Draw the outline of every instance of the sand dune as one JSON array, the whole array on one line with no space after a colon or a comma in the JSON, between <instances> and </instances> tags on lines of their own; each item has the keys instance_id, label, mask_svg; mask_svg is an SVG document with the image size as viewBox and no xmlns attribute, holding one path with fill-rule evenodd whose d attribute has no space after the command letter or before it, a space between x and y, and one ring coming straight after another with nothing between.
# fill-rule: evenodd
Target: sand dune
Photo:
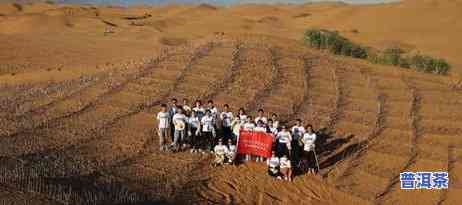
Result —
<instances>
[{"instance_id":1,"label":"sand dune","mask_svg":"<svg viewBox=\"0 0 462 205\"><path fill-rule=\"evenodd\" d=\"M0 160L0 196L0 201L8 204L16 197L39 204L88 204L86 199L91 198L97 204L406 204L456 204L460 201L462 140L457 137L461 134L462 66L460 37L462 33L462 0L408 0L401 3L373 5L350 5L338 3L322 3L298 5L263 5L251 4L223 7L207 5L171 5L155 7L138 6L134 7L59 5L42 3L18 5L0 3ZM263 107L270 112L278 112L287 123L299 117L322 131L319 144L320 176L311 176L298 174L293 183L272 180L265 175L265 165L256 163L216 168L208 166L212 156L187 153L162 153L157 150L156 122L152 116L159 111L159 105L172 97L194 99L198 98L213 99L219 104L230 103L233 109L243 106L249 108ZM300 40L305 29L315 27L337 30L355 42L377 48L394 46L447 59L454 66L449 76L436 76L388 66L373 65L364 61L335 56L304 46ZM450 175L450 190L403 192L396 181L400 172L405 171L448 171Z\"/></svg>"}]
</instances>

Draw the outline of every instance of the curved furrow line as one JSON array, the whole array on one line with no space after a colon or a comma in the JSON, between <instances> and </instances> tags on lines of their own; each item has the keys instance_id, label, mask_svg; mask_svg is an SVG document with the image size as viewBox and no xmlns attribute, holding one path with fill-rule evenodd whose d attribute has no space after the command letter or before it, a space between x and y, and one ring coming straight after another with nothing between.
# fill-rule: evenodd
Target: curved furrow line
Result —
<instances>
[{"instance_id":1,"label":"curved furrow line","mask_svg":"<svg viewBox=\"0 0 462 205\"><path fill-rule=\"evenodd\" d=\"M343 80L341 74L338 67L333 67L335 68L331 68L331 75L334 82L335 90L335 105L334 109L328 117L329 120L328 120L326 128L329 130L333 130L336 126L336 125L342 114L342 105L344 101L344 94L345 90Z\"/></svg>"},{"instance_id":2,"label":"curved furrow line","mask_svg":"<svg viewBox=\"0 0 462 205\"><path fill-rule=\"evenodd\" d=\"M104 131L110 128L117 122L129 117L148 110L154 106L158 105L163 101L155 99L155 100L137 106L131 111L119 116L112 121L99 128L103 131L97 132L97 135L63 148L55 149L50 149L45 151L27 155L24 155L18 158L2 157L2 164L13 166L27 166L30 168L23 169L31 172L38 170L47 177L52 177L65 178L77 176L89 176L102 174L100 173L102 172L95 169L103 167L107 164L99 163L88 158L86 159L76 159L74 155L81 155L79 149L86 144L94 144L99 142L100 138L107 137ZM206 55L211 48L206 47L205 50L201 49L197 52L187 65L183 67L180 73L169 89L160 97L164 100L174 91L183 80L187 72L190 72L192 65L196 63L199 59ZM65 186L73 187L74 186L70 184ZM212 46L214 45L208 44L207 46ZM49 169L53 166L53 170Z\"/></svg>"},{"instance_id":3,"label":"curved furrow line","mask_svg":"<svg viewBox=\"0 0 462 205\"><path fill-rule=\"evenodd\" d=\"M304 56L302 57L303 63L303 95L302 99L299 103L295 104L293 108L291 113L289 113L281 115L281 118L287 121L300 117L302 117L308 109L312 105L312 101L310 97L310 93L309 88L310 90L311 69L315 66L319 65L319 57L308 57Z\"/></svg>"},{"instance_id":4,"label":"curved furrow line","mask_svg":"<svg viewBox=\"0 0 462 205\"><path fill-rule=\"evenodd\" d=\"M63 102L67 100L76 100L70 98L74 97L79 98L79 94L81 94L86 91L94 87L98 88L99 86L103 86L106 90L102 93L96 96L88 102L81 105L76 111L66 112L59 116L55 117L49 118L45 115L46 118L42 120L32 120L33 124L28 126L29 128L25 127L21 128L15 132L1 137L17 137L23 135L27 133L33 133L35 130L47 128L51 128L56 126L63 120L70 118L76 117L84 113L91 111L95 106L99 104L106 98L119 92L128 84L135 81L140 78L147 75L161 62L170 56L168 55L162 55L157 58L153 60L148 64L138 73L131 74L123 78L122 83L118 82L108 87L104 84L108 82L103 82L102 81L103 85L96 84L88 87L79 92L74 93L66 98L55 102L49 106L47 106L47 109L42 112L34 113L32 114L37 114L37 117L41 117L45 114L51 109L58 103ZM31 119L35 116L26 116ZM38 123L35 121L39 121Z\"/></svg>"},{"instance_id":5,"label":"curved furrow line","mask_svg":"<svg viewBox=\"0 0 462 205\"><path fill-rule=\"evenodd\" d=\"M239 70L241 65L240 57L242 53L242 44L240 43L235 44L235 49L232 55L232 63L228 71L225 72L225 78L221 81L217 81L213 82L211 87L215 90L214 91L204 95L196 97L198 98L196 99L212 99L216 97L216 95L217 95L225 90L229 84L230 84L234 81Z\"/></svg>"},{"instance_id":6,"label":"curved furrow line","mask_svg":"<svg viewBox=\"0 0 462 205\"><path fill-rule=\"evenodd\" d=\"M449 184L448 184L450 188L454 186L451 185L455 184L453 179L456 174L454 171L455 164L457 160L455 154L455 146L449 144L448 149L447 169L449 180ZM436 205L441 205L445 204L448 198L448 195L450 190L449 189L445 189L443 190L442 190Z\"/></svg>"},{"instance_id":7,"label":"curved furrow line","mask_svg":"<svg viewBox=\"0 0 462 205\"><path fill-rule=\"evenodd\" d=\"M198 47L186 66L185 66L177 77L175 83L159 96L154 96L150 99L146 100L135 105L130 105L131 107L119 114L117 113L111 120L111 118L103 120L107 121L98 125L90 125L93 127L88 127L84 130L81 126L78 130L68 130L74 132L74 135L85 136L94 136L92 137L78 140L77 144L85 143L86 142L99 137L107 128L112 126L119 121L134 115L154 106L158 105L167 97L172 90L176 89L178 82L182 80L185 72L188 71L193 63L204 55L212 44L208 43L205 47ZM69 121L73 121L73 118L77 118L85 113L91 114L89 111L96 108L96 103L94 102L87 105L82 109L54 120L52 125L43 125L45 131L52 130L48 128L52 126L55 131L59 126L61 122L60 121L65 119ZM103 98L122 91L129 82L122 82L103 96L100 96L98 102L106 100ZM150 69L148 69L144 72L132 77L133 81L143 76L150 74ZM55 148L49 148L46 150L52 150ZM43 153L47 153L49 151L43 151ZM31 131L33 135L35 130ZM48 133L44 133L41 135L45 135ZM71 147L75 143L71 143ZM35 152L27 152L31 154ZM0 138L1 139L9 139L7 138ZM36 153L42 153L40 151Z\"/></svg>"},{"instance_id":8,"label":"curved furrow line","mask_svg":"<svg viewBox=\"0 0 462 205\"><path fill-rule=\"evenodd\" d=\"M420 137L419 126L418 127L419 116L420 102L421 98L415 85L408 79L404 76L400 79L405 83L411 95L410 103L409 118L409 123L411 139L410 156L409 158L400 170L396 173L394 175L389 181L385 188L382 192L377 194L374 203L380 205L385 203L384 198L393 192L395 186L399 183L400 173L407 171L415 164L418 156L418 141Z\"/></svg>"},{"instance_id":9,"label":"curved furrow line","mask_svg":"<svg viewBox=\"0 0 462 205\"><path fill-rule=\"evenodd\" d=\"M213 99L213 97L218 95L232 83L233 83L237 75L236 74L240 70L241 62L240 58L244 49L241 44L237 44L233 52L232 57L232 62L229 68L234 73L230 74L226 74L224 77L224 80L216 80L213 82L211 82L212 88L208 90L208 93L206 93L202 96L196 96L198 97L202 97L197 99ZM134 156L119 161L110 165L105 166L104 170L110 170L115 169L118 167L127 166L131 164L144 158L152 152L148 151L151 146L152 141L146 141L139 153ZM175 96L175 90L171 90L173 91L168 96Z\"/></svg>"},{"instance_id":10,"label":"curved furrow line","mask_svg":"<svg viewBox=\"0 0 462 205\"><path fill-rule=\"evenodd\" d=\"M259 108L266 97L271 96L272 91L277 88L280 84L281 69L279 64L278 63L278 54L276 48L269 48L268 52L269 52L271 60L271 79L266 83L264 88L258 91L254 97L253 100L247 102L246 106L245 106L248 110L253 111Z\"/></svg>"}]
</instances>

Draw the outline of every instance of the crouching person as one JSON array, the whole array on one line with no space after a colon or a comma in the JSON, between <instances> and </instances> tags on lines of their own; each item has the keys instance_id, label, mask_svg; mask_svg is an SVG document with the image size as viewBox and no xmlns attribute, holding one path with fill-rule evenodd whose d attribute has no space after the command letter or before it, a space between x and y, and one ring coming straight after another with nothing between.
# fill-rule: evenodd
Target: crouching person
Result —
<instances>
[{"instance_id":1,"label":"crouching person","mask_svg":"<svg viewBox=\"0 0 462 205\"><path fill-rule=\"evenodd\" d=\"M275 177L279 179L281 179L281 175L279 170L280 166L280 161L278 157L276 156L276 152L274 151L273 150L272 155L268 160L267 158L268 174L270 176Z\"/></svg>"},{"instance_id":2,"label":"crouching person","mask_svg":"<svg viewBox=\"0 0 462 205\"><path fill-rule=\"evenodd\" d=\"M237 148L235 144L234 146L232 139L228 139L228 145L227 149L228 149L226 156L228 165L229 164L234 164L237 153Z\"/></svg>"},{"instance_id":3,"label":"crouching person","mask_svg":"<svg viewBox=\"0 0 462 205\"><path fill-rule=\"evenodd\" d=\"M283 176L284 176L284 180L291 181L292 181L292 169L291 162L288 158L287 155L284 154L280 159L280 170Z\"/></svg>"},{"instance_id":4,"label":"crouching person","mask_svg":"<svg viewBox=\"0 0 462 205\"><path fill-rule=\"evenodd\" d=\"M227 146L223 145L223 142L221 138L218 140L218 144L215 146L213 152L214 150L215 158L213 164L215 166L223 165L225 162L226 156L229 151Z\"/></svg>"}]
</instances>

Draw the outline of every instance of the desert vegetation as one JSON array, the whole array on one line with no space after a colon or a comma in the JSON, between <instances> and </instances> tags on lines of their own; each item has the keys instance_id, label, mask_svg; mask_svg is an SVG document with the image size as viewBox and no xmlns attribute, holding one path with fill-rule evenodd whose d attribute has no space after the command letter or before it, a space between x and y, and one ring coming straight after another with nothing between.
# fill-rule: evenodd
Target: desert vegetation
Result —
<instances>
[{"instance_id":1,"label":"desert vegetation","mask_svg":"<svg viewBox=\"0 0 462 205\"><path fill-rule=\"evenodd\" d=\"M314 48L327 50L333 54L347 56L362 59L366 59L372 63L396 66L404 68L410 68L422 72L444 75L448 74L451 67L449 63L445 59L432 57L427 55L406 53L406 52L399 48L389 48L382 51L357 44L339 34L339 32L322 29L309 29L305 31L303 41L307 44Z\"/></svg>"}]
</instances>

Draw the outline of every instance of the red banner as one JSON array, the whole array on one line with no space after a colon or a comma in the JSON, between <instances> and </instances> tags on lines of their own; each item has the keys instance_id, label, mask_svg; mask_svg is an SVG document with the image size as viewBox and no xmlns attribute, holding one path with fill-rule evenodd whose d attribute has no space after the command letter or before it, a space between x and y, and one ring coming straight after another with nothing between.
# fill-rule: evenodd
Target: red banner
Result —
<instances>
[{"instance_id":1,"label":"red banner","mask_svg":"<svg viewBox=\"0 0 462 205\"><path fill-rule=\"evenodd\" d=\"M239 136L237 149L239 154L247 154L264 157L268 158L271 157L272 145L272 135L268 133L262 132L258 132L242 131L241 129Z\"/></svg>"}]
</instances>

